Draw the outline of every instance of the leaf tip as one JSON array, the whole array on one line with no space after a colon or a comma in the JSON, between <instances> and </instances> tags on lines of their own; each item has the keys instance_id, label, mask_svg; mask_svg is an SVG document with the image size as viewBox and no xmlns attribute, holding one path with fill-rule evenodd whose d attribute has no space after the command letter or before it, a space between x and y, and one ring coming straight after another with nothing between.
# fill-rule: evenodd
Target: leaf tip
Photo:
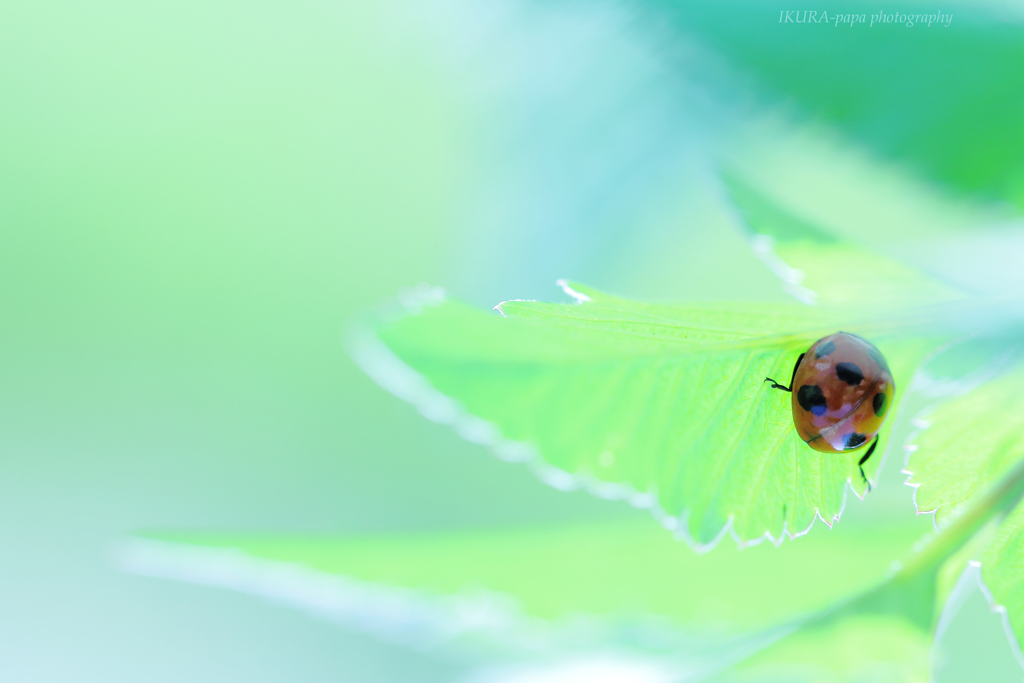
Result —
<instances>
[{"instance_id":1,"label":"leaf tip","mask_svg":"<svg viewBox=\"0 0 1024 683\"><path fill-rule=\"evenodd\" d=\"M576 289L572 286L574 284L565 279L558 279L556 283L566 294L575 299L577 303L583 303L591 301L591 297L588 295Z\"/></svg>"},{"instance_id":2,"label":"leaf tip","mask_svg":"<svg viewBox=\"0 0 1024 683\"><path fill-rule=\"evenodd\" d=\"M446 293L443 287L430 285L426 283L420 283L412 287L404 287L400 289L396 297L399 303L407 310L417 314L423 307L441 304L446 300Z\"/></svg>"}]
</instances>

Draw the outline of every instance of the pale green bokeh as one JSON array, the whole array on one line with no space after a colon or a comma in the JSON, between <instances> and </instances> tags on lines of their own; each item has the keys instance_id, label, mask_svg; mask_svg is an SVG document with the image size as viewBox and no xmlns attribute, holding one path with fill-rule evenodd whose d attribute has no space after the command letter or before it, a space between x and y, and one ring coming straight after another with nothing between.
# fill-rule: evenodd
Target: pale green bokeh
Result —
<instances>
[{"instance_id":1,"label":"pale green bokeh","mask_svg":"<svg viewBox=\"0 0 1024 683\"><path fill-rule=\"evenodd\" d=\"M699 95L654 57L619 12L568 6L502 14L457 5L249 4L35 3L0 7L0 424L0 541L5 549L0 582L4 680L410 680L452 680L463 675L461 667L243 597L123 575L109 555L125 536L145 528L361 533L638 517L631 508L543 488L525 470L494 461L381 392L342 354L341 331L347 316L422 280L439 283L477 304L544 293L556 277L573 276L633 296L783 299L785 295L716 206L698 162L706 141ZM1016 184L979 180L1011 199Z\"/></svg>"}]
</instances>

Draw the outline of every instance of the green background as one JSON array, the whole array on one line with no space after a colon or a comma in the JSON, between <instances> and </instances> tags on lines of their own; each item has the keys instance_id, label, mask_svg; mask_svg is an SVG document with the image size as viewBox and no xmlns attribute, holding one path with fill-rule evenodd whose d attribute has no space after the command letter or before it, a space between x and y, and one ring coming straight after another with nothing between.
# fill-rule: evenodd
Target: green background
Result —
<instances>
[{"instance_id":1,"label":"green background","mask_svg":"<svg viewBox=\"0 0 1024 683\"><path fill-rule=\"evenodd\" d=\"M423 280L445 286L452 295L486 307L508 298L551 298L555 278L568 276L629 297L667 299L786 298L738 233L708 218L701 165L720 131L702 93L711 90L741 117L754 100L785 105L801 120L821 120L872 153L890 157L951 193L1021 206L1020 21L957 6L949 40L936 29L883 34L779 33L775 7L659 4L403 3L6 3L0 10L0 616L0 676L10 681L458 680L460 666L239 595L123 574L110 557L125 536L143 529L359 533L503 527L642 516L627 506L545 488L524 468L503 464L381 391L345 357L340 337L347 317ZM975 600L950 631L951 664L941 680L970 680L983 663L993 667L988 680L1019 679L993 617ZM890 462L890 487L909 512L909 493ZM892 64L903 70L902 87L874 74Z\"/></svg>"}]
</instances>

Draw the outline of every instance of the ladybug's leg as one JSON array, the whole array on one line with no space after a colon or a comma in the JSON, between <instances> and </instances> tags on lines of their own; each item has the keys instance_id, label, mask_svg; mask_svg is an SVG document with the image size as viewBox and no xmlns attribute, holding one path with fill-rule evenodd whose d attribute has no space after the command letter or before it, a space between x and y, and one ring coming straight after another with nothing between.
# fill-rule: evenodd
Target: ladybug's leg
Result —
<instances>
[{"instance_id":1,"label":"ladybug's leg","mask_svg":"<svg viewBox=\"0 0 1024 683\"><path fill-rule=\"evenodd\" d=\"M798 368L805 354L801 353L796 362L793 371L791 379L791 383L789 387L777 383L774 379L766 377L764 381L767 382L771 382L771 388L778 389L792 393L792 386Z\"/></svg>"},{"instance_id":2,"label":"ladybug's leg","mask_svg":"<svg viewBox=\"0 0 1024 683\"><path fill-rule=\"evenodd\" d=\"M872 455L878 443L878 437L876 437L866 452L864 456L862 456L858 463L859 470L864 482L868 484L868 490L871 490L870 482L868 480L863 469L863 464L867 462Z\"/></svg>"}]
</instances>

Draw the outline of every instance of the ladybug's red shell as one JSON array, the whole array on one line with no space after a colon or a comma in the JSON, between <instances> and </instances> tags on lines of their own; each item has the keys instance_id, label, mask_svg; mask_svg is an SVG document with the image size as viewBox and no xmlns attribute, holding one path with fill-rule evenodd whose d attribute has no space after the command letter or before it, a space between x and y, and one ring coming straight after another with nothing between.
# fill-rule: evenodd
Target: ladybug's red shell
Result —
<instances>
[{"instance_id":1,"label":"ladybug's red shell","mask_svg":"<svg viewBox=\"0 0 1024 683\"><path fill-rule=\"evenodd\" d=\"M832 453L857 449L871 441L880 429L890 406L894 393L893 379L885 359L875 346L856 335L840 332L825 337L814 343L803 356L795 372L792 385L792 407L795 426L802 439L815 450Z\"/></svg>"}]
</instances>

